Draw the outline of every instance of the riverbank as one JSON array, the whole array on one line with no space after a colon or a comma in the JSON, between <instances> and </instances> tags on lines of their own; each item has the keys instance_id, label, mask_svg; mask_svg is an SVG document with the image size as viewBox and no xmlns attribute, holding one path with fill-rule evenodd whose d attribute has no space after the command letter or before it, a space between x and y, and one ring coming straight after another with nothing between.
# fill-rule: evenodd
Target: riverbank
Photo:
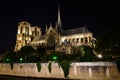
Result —
<instances>
[{"instance_id":1,"label":"riverbank","mask_svg":"<svg viewBox=\"0 0 120 80\"><path fill-rule=\"evenodd\" d=\"M109 80L107 79L111 80L114 80L115 77L116 79L120 80L120 75L116 65L116 63L112 62L81 62L79 63L73 63L70 65L69 72L69 76L68 74L69 79L79 80L83 79L84 80ZM62 69L58 64L59 63L52 63L51 66L51 72L49 72L48 65L49 67L49 63L41 63L41 69L39 73L36 65L36 63L16 63L13 65L13 69L11 69L11 65L8 63L1 63L0 66L0 75L15 76L24 77L28 77L28 78L30 77L38 79L37 78L43 79L41 78L46 79L57 79L61 80L65 79L64 77L64 73Z\"/></svg>"}]
</instances>

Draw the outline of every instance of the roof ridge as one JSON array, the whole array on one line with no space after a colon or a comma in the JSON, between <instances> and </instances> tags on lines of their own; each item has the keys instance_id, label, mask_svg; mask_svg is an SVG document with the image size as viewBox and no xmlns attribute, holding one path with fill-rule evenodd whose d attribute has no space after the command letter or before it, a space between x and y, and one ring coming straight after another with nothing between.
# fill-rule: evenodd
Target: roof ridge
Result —
<instances>
[{"instance_id":1,"label":"roof ridge","mask_svg":"<svg viewBox=\"0 0 120 80\"><path fill-rule=\"evenodd\" d=\"M78 28L74 28L66 30L63 31L68 31L78 29L83 29L85 27L80 27Z\"/></svg>"}]
</instances>

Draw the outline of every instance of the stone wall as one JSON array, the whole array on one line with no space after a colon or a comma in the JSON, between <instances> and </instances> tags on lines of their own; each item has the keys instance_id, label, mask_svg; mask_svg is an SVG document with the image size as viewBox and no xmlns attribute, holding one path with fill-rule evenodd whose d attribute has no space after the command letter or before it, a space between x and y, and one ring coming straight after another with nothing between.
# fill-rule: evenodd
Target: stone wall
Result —
<instances>
[{"instance_id":1,"label":"stone wall","mask_svg":"<svg viewBox=\"0 0 120 80\"><path fill-rule=\"evenodd\" d=\"M120 75L117 69L117 67L115 63L113 62L81 62L79 63L72 63L70 69L69 78L72 79L79 79L96 80L96 79L103 80L120 80ZM43 78L41 77L50 78L64 78L64 75L62 70L61 67L59 67L58 63L52 63L52 68L51 73L49 73L48 68L48 63L42 63L41 66L41 71L39 72L38 73L36 63L15 63L13 68L11 71L11 67L9 63L1 63L0 66L0 75L9 75L16 76L33 77L39 77Z\"/></svg>"}]
</instances>

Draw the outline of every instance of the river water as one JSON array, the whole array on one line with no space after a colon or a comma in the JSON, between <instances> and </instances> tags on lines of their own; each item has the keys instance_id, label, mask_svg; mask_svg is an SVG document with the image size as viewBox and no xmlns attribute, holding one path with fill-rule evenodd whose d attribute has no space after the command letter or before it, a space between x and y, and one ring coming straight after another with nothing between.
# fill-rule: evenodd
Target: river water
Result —
<instances>
[{"instance_id":1,"label":"river water","mask_svg":"<svg viewBox=\"0 0 120 80\"><path fill-rule=\"evenodd\" d=\"M0 76L0 80L70 80L68 79L58 79L46 78L48 79L44 78L36 78L24 77L19 77L7 76Z\"/></svg>"}]
</instances>

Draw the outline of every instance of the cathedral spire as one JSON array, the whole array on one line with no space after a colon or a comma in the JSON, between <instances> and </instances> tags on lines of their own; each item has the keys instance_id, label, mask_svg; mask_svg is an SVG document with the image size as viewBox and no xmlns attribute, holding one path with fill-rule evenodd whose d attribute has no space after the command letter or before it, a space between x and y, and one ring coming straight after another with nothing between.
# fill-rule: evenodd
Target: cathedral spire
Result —
<instances>
[{"instance_id":1,"label":"cathedral spire","mask_svg":"<svg viewBox=\"0 0 120 80\"><path fill-rule=\"evenodd\" d=\"M57 24L58 32L62 33L62 28L60 27L62 27L61 23L60 12L60 7L58 5L58 17Z\"/></svg>"},{"instance_id":2,"label":"cathedral spire","mask_svg":"<svg viewBox=\"0 0 120 80\"><path fill-rule=\"evenodd\" d=\"M50 21L50 27L52 27L52 23Z\"/></svg>"},{"instance_id":3,"label":"cathedral spire","mask_svg":"<svg viewBox=\"0 0 120 80\"><path fill-rule=\"evenodd\" d=\"M46 23L46 32L45 30L46 34L48 30L47 25Z\"/></svg>"},{"instance_id":4,"label":"cathedral spire","mask_svg":"<svg viewBox=\"0 0 120 80\"><path fill-rule=\"evenodd\" d=\"M60 13L60 7L58 5L58 18L57 23L61 24Z\"/></svg>"}]
</instances>

